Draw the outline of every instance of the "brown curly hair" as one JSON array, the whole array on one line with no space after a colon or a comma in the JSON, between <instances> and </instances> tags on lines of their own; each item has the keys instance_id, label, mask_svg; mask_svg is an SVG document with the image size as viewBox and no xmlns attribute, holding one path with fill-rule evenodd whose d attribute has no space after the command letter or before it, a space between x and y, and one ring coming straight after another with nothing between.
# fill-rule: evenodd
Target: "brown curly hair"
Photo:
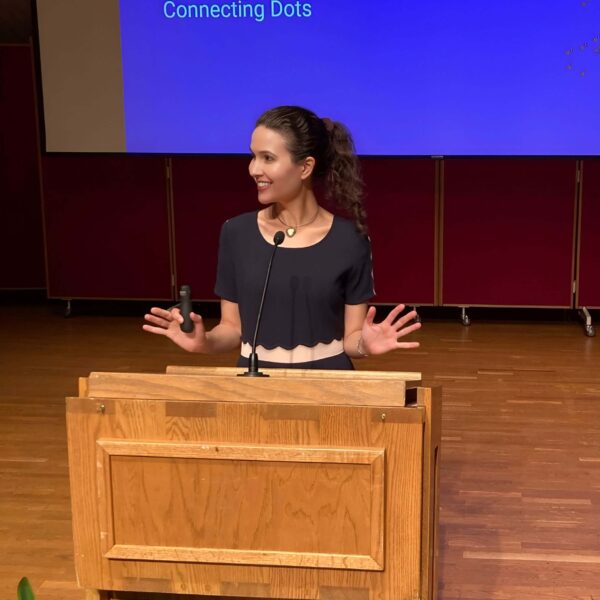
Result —
<instances>
[{"instance_id":1,"label":"brown curly hair","mask_svg":"<svg viewBox=\"0 0 600 600\"><path fill-rule=\"evenodd\" d=\"M366 212L364 206L364 186L359 164L350 132L342 123L318 117L313 111L297 106L281 106L269 110L262 114L256 122L256 126L263 126L281 133L286 141L288 149L294 161L299 162L310 156L315 159L314 180L324 184L326 198L332 201L345 212L352 216L358 230L366 235Z\"/></svg>"}]
</instances>

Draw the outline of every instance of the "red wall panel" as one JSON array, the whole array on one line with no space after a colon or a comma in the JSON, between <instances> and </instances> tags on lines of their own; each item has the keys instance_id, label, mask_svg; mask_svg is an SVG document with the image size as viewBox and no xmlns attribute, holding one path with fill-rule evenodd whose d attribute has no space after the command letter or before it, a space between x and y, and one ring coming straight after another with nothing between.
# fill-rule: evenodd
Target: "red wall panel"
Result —
<instances>
[{"instance_id":1,"label":"red wall panel","mask_svg":"<svg viewBox=\"0 0 600 600\"><path fill-rule=\"evenodd\" d=\"M31 48L27 45L0 46L0 221L1 225L0 244L0 256L5 257L0 263L0 288L45 288L45 277L38 155L35 102Z\"/></svg>"},{"instance_id":2,"label":"red wall panel","mask_svg":"<svg viewBox=\"0 0 600 600\"><path fill-rule=\"evenodd\" d=\"M43 185L48 267L48 296L64 298L93 298L172 299L167 191L164 158L155 157L74 155L60 156L48 155L43 158Z\"/></svg>"},{"instance_id":3,"label":"red wall panel","mask_svg":"<svg viewBox=\"0 0 600 600\"><path fill-rule=\"evenodd\" d=\"M583 164L582 195L580 243L578 289L578 307L584 306L600 308L600 160L585 160Z\"/></svg>"},{"instance_id":4,"label":"red wall panel","mask_svg":"<svg viewBox=\"0 0 600 600\"><path fill-rule=\"evenodd\" d=\"M479 160L445 161L444 169L443 246L443 305L531 306L572 307L576 160Z\"/></svg>"},{"instance_id":5,"label":"red wall panel","mask_svg":"<svg viewBox=\"0 0 600 600\"><path fill-rule=\"evenodd\" d=\"M375 301L385 303L396 303L401 302L413 305L435 304L435 162L431 160L383 159L364 159L362 163L366 186L369 233L372 241L376 295Z\"/></svg>"},{"instance_id":6,"label":"red wall panel","mask_svg":"<svg viewBox=\"0 0 600 600\"><path fill-rule=\"evenodd\" d=\"M177 285L190 284L194 299L217 299L213 292L216 274L219 235L222 224L229 218L241 213L259 209L256 189L248 173L249 157L174 157L172 164L176 269Z\"/></svg>"}]
</instances>

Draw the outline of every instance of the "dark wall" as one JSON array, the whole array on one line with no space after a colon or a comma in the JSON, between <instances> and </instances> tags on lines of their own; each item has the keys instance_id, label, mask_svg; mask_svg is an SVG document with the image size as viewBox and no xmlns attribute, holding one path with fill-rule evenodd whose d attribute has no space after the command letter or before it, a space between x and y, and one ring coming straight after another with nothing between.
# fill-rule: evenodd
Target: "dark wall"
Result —
<instances>
[{"instance_id":1,"label":"dark wall","mask_svg":"<svg viewBox=\"0 0 600 600\"><path fill-rule=\"evenodd\" d=\"M32 35L32 4L31 0L2 0L0 11L0 43L27 43Z\"/></svg>"},{"instance_id":2,"label":"dark wall","mask_svg":"<svg viewBox=\"0 0 600 600\"><path fill-rule=\"evenodd\" d=\"M17 289L46 288L40 188L38 136L31 47L27 45L0 45L0 272L0 288Z\"/></svg>"}]
</instances>

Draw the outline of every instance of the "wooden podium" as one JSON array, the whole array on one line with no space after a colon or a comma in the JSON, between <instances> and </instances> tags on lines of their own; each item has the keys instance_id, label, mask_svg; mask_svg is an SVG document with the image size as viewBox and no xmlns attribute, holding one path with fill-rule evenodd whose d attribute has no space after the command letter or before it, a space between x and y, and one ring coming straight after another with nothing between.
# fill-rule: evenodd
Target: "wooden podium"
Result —
<instances>
[{"instance_id":1,"label":"wooden podium","mask_svg":"<svg viewBox=\"0 0 600 600\"><path fill-rule=\"evenodd\" d=\"M435 560L440 429L440 389L417 387L421 374L384 372L271 370L268 378L236 377L241 369L169 367L166 374L93 373L80 381L80 397L67 398L67 421L76 572L89 598L129 600L198 597L339 600L433 600L436 596Z\"/></svg>"}]
</instances>

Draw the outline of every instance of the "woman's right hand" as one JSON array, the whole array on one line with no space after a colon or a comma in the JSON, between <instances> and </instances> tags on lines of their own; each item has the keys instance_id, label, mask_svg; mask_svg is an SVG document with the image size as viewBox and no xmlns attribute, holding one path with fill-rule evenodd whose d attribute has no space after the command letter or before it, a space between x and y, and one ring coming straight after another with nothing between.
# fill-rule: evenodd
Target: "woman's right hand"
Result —
<instances>
[{"instance_id":1,"label":"woman's right hand","mask_svg":"<svg viewBox=\"0 0 600 600\"><path fill-rule=\"evenodd\" d=\"M194 330L190 333L186 333L181 330L180 326L184 320L179 309L175 308L168 310L156 307L152 307L150 313L145 315L145 320L148 322L143 325L143 330L151 333L168 337L176 344L185 350L191 352L202 352L206 351L207 345L207 339L205 327L201 316L191 312L190 317L194 324Z\"/></svg>"}]
</instances>

